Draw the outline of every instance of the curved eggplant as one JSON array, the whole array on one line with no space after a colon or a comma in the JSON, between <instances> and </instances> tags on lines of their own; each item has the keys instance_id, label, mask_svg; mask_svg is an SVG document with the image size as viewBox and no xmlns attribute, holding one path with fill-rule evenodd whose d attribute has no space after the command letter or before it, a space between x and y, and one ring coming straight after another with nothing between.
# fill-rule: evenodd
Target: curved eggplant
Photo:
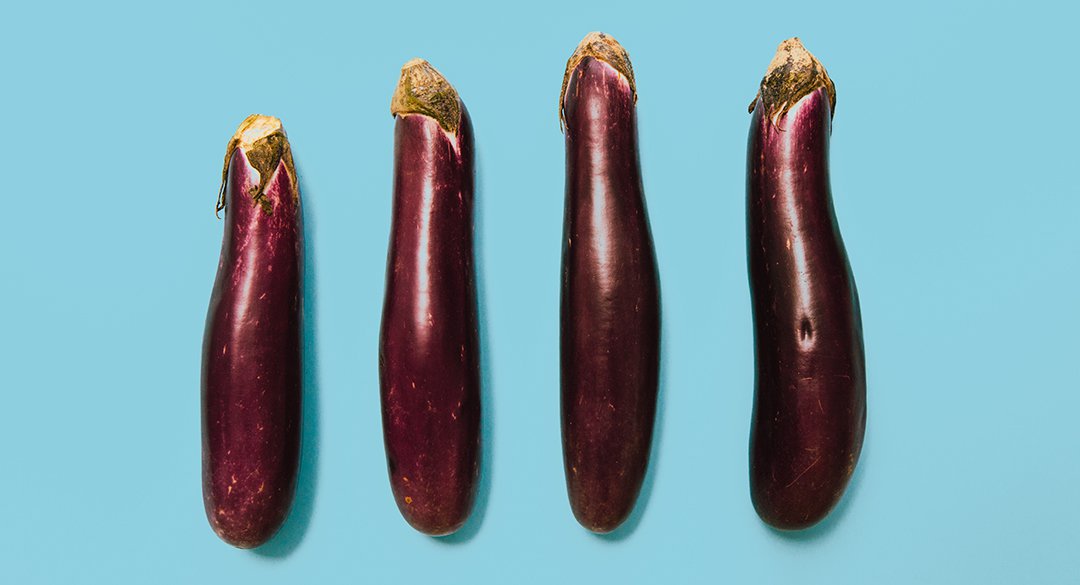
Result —
<instances>
[{"instance_id":1,"label":"curved eggplant","mask_svg":"<svg viewBox=\"0 0 1080 585\"><path fill-rule=\"evenodd\" d=\"M453 87L427 62L416 58L405 65L390 108L396 118L394 159L393 212L380 343L380 378L384 435L391 489L403 517L417 530L430 535L447 535L462 527L471 512L478 487L481 413L477 305L474 266L473 231L474 164L472 127L468 114Z\"/></svg>"},{"instance_id":2,"label":"curved eggplant","mask_svg":"<svg viewBox=\"0 0 1080 585\"><path fill-rule=\"evenodd\" d=\"M833 208L829 178L828 151L836 91L823 66L794 38L781 44L753 103L748 153L748 258L755 338L756 386L750 445L750 480L752 501L761 519L778 529L804 529L823 519L842 497L860 455L866 420L866 385L861 321L857 291Z\"/></svg>"},{"instance_id":3,"label":"curved eggplant","mask_svg":"<svg viewBox=\"0 0 1080 585\"><path fill-rule=\"evenodd\" d=\"M585 528L598 533L610 532L624 522L633 509L647 471L658 396L660 349L660 314L659 279L644 198L638 153L634 78L627 53L611 36L591 32L581 43L567 64L560 103L566 143L566 190L562 268L561 333L561 399L563 452L569 500L575 517Z\"/></svg>"},{"instance_id":4,"label":"curved eggplant","mask_svg":"<svg viewBox=\"0 0 1080 585\"><path fill-rule=\"evenodd\" d=\"M300 456L302 358L301 354L302 260L303 239L297 178L289 143L278 118L254 115L245 120L228 145L218 211L225 210L226 222L219 266L207 318L203 352L202 387L203 488L205 508L211 526L224 541L241 548L251 548L266 542L283 523L293 502Z\"/></svg>"}]
</instances>

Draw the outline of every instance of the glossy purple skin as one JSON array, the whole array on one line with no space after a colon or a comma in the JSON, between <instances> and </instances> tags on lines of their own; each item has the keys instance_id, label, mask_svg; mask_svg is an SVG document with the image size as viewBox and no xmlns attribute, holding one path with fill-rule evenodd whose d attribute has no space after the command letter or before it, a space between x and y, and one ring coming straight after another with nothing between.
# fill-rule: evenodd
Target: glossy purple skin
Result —
<instances>
[{"instance_id":1,"label":"glossy purple skin","mask_svg":"<svg viewBox=\"0 0 1080 585\"><path fill-rule=\"evenodd\" d=\"M202 379L203 481L204 503L211 526L224 541L241 548L253 548L269 540L285 520L292 503L299 465L301 418L301 307L302 233L299 206L284 164L280 164L265 191L273 212L267 213L246 194L258 186L258 173L248 165L244 151L237 149L231 161L227 177L225 228L219 267L210 303L204 340Z\"/></svg>"},{"instance_id":2,"label":"glossy purple skin","mask_svg":"<svg viewBox=\"0 0 1080 585\"><path fill-rule=\"evenodd\" d=\"M402 516L418 531L431 535L446 535L459 529L470 515L478 487L481 413L477 304L474 269L473 223L474 167L472 129L463 106L462 122L455 136L445 132L433 118L416 114L397 117L395 131L395 170L393 192L393 212L380 343L380 374L384 436L391 487Z\"/></svg>"},{"instance_id":3,"label":"glossy purple skin","mask_svg":"<svg viewBox=\"0 0 1080 585\"><path fill-rule=\"evenodd\" d=\"M822 88L803 98L775 124L763 115L760 99L754 111L749 140L748 169L748 258L755 332L756 384L750 446L751 499L761 519L779 529L804 529L823 519L841 498L858 460L864 435L866 411L866 389L861 321L857 292L832 205L828 165L831 114L828 96Z\"/></svg>"},{"instance_id":4,"label":"glossy purple skin","mask_svg":"<svg viewBox=\"0 0 1080 585\"><path fill-rule=\"evenodd\" d=\"M585 528L598 533L611 532L631 514L647 470L657 404L660 349L660 310L658 273L643 193L638 154L634 97L627 80L608 64L588 56L577 65L568 83L565 99L567 181L565 205L561 318L561 400L563 452L569 499L575 517Z\"/></svg>"}]
</instances>

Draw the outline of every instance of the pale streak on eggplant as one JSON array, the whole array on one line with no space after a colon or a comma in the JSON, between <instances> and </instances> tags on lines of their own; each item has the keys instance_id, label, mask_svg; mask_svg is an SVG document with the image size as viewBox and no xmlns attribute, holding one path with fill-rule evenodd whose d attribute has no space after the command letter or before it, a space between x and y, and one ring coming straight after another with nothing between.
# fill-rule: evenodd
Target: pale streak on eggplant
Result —
<instances>
[{"instance_id":1,"label":"pale streak on eggplant","mask_svg":"<svg viewBox=\"0 0 1080 585\"><path fill-rule=\"evenodd\" d=\"M791 235L787 241L793 257L797 276L797 301L804 321L814 313L813 298L810 283L813 277L808 260L807 243L802 236L804 232L799 212L794 198L784 198L784 205L787 216L790 222ZM779 178L785 192L798 192L798 180L792 168L785 168ZM791 160L795 158L794 141L784 141L781 146L785 160ZM808 348L814 345L815 336L811 335L799 334L800 344Z\"/></svg>"},{"instance_id":2,"label":"pale streak on eggplant","mask_svg":"<svg viewBox=\"0 0 1080 585\"><path fill-rule=\"evenodd\" d=\"M430 327L433 323L434 319L431 309L432 279L431 231L433 227L431 214L425 213L420 215L419 238L415 268L418 281L416 300L417 305L413 313L415 331L418 337L416 341L420 345L426 345L431 334ZM433 172L422 172L423 182L421 196L421 209L433 209L436 185ZM434 143L436 127L429 122L421 126L426 141Z\"/></svg>"}]
</instances>

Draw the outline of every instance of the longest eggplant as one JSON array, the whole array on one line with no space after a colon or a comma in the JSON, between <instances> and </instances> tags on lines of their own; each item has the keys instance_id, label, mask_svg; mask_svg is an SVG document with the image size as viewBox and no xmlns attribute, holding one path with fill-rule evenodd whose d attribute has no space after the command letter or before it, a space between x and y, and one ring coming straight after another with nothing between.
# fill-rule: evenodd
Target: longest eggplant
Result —
<instances>
[{"instance_id":1,"label":"longest eggplant","mask_svg":"<svg viewBox=\"0 0 1080 585\"><path fill-rule=\"evenodd\" d=\"M644 198L637 143L636 88L629 57L621 45L604 33L589 33L567 63L560 103L566 143L566 188L562 269L561 325L561 402L563 453L569 499L575 517L585 528L598 533L610 532L619 526L632 511L647 471L658 396L660 349L660 315L659 280Z\"/></svg>"},{"instance_id":2,"label":"longest eggplant","mask_svg":"<svg viewBox=\"0 0 1080 585\"><path fill-rule=\"evenodd\" d=\"M380 342L380 372L383 428L390 481L395 500L404 518L416 529L430 535L446 535L459 529L469 517L476 496L479 465L481 411L477 306L474 267L473 230L474 165L472 128L468 114L455 89L427 62L416 58L404 65L390 110L396 116L394 162L393 211Z\"/></svg>"},{"instance_id":3,"label":"longest eggplant","mask_svg":"<svg viewBox=\"0 0 1080 585\"><path fill-rule=\"evenodd\" d=\"M251 548L266 542L284 522L293 501L300 455L302 358L301 354L302 260L303 239L297 178L289 143L278 118L254 115L244 121L228 145L218 210L224 210L226 221L219 266L207 317L203 351L202 390L203 485L205 510L213 530L225 541L240 548Z\"/></svg>"},{"instance_id":4,"label":"longest eggplant","mask_svg":"<svg viewBox=\"0 0 1080 585\"><path fill-rule=\"evenodd\" d=\"M825 518L842 496L860 455L866 420L866 386L861 319L857 291L834 212L829 177L828 152L836 89L823 66L795 38L782 42L753 102L748 154L748 258L755 338L756 384L750 446L750 477L752 501L761 519L779 529L803 529Z\"/></svg>"}]
</instances>

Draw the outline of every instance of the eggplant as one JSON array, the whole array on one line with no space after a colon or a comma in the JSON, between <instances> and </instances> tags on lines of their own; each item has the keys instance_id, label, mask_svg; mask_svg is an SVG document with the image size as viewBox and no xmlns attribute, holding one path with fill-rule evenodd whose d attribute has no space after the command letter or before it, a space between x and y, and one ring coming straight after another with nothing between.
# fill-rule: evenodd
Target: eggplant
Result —
<instances>
[{"instance_id":1,"label":"eggplant","mask_svg":"<svg viewBox=\"0 0 1080 585\"><path fill-rule=\"evenodd\" d=\"M392 493L403 517L416 530L434 536L452 534L468 520L476 497L479 473L481 406L477 307L473 239L474 166L473 135L469 116L454 87L426 61L417 58L404 65L391 105L395 121L393 207L379 350L380 384L383 430Z\"/></svg>"},{"instance_id":2,"label":"eggplant","mask_svg":"<svg viewBox=\"0 0 1080 585\"><path fill-rule=\"evenodd\" d=\"M657 406L660 357L660 296L657 266L644 197L638 151L635 80L627 52L610 35L589 33L568 61L560 101L566 148L566 182L561 297L561 415L563 452L568 494L573 514L581 525L596 533L610 532L624 522L633 509L647 471Z\"/></svg>"},{"instance_id":3,"label":"eggplant","mask_svg":"<svg viewBox=\"0 0 1080 585\"><path fill-rule=\"evenodd\" d=\"M748 264L754 326L756 377L750 443L750 486L753 505L764 522L780 530L805 529L824 519L840 500L853 473L861 451L866 424L866 386L863 338L858 294L833 207L829 177L828 151L836 88L821 63L795 38L782 42L751 106L752 117L748 148L747 199Z\"/></svg>"},{"instance_id":4,"label":"eggplant","mask_svg":"<svg viewBox=\"0 0 1080 585\"><path fill-rule=\"evenodd\" d=\"M206 321L202 367L203 500L211 528L226 542L240 548L253 548L268 541L285 521L293 501L300 457L302 378L301 332L303 234L297 176L288 139L278 118L254 115L246 118L228 144L217 211L225 211L225 227L219 265Z\"/></svg>"}]
</instances>

